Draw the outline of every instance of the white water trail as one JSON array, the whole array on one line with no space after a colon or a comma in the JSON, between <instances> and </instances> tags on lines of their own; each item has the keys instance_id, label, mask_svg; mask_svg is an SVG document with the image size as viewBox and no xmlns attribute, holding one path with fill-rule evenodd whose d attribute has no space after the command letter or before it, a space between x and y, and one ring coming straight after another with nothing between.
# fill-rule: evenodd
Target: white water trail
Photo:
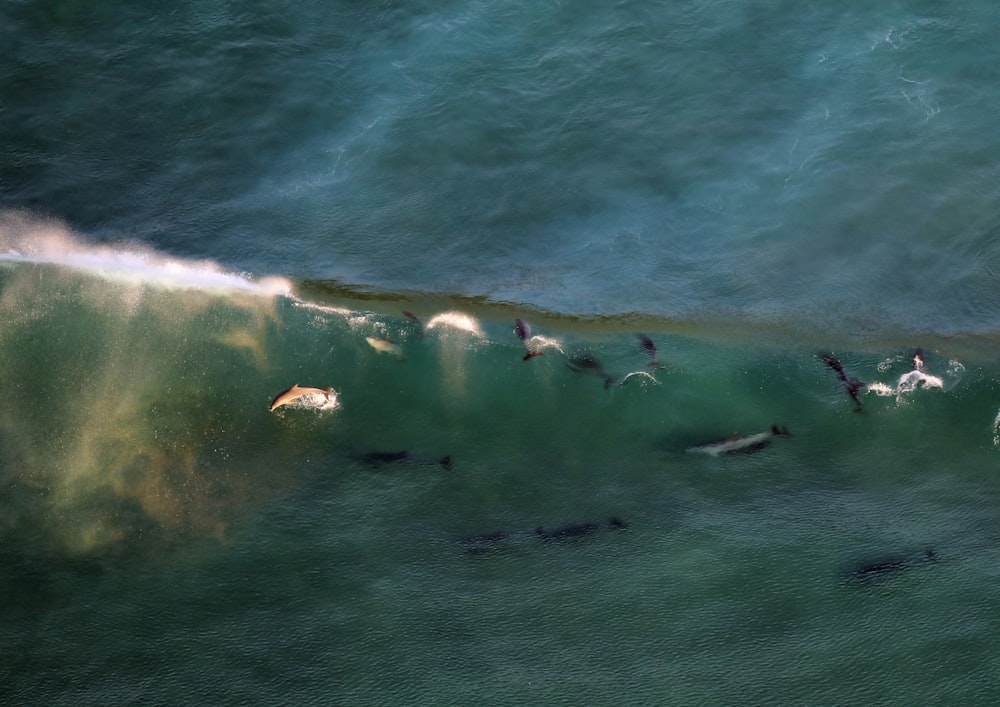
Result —
<instances>
[{"instance_id":1,"label":"white water trail","mask_svg":"<svg viewBox=\"0 0 1000 707\"><path fill-rule=\"evenodd\" d=\"M211 260L187 260L170 257L141 244L101 245L87 244L58 221L40 218L16 211L2 211L0 215L0 263L53 265L87 272L109 280L174 289L194 289L220 293L236 292L266 296L291 296L293 286L287 279L279 277L254 278L248 274L230 272Z\"/></svg>"}]
</instances>

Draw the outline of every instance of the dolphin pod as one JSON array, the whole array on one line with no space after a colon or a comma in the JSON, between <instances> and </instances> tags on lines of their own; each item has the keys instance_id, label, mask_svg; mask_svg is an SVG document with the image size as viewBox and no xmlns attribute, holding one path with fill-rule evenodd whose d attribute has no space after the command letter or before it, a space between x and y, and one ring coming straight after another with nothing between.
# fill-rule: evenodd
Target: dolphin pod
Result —
<instances>
[{"instance_id":1,"label":"dolphin pod","mask_svg":"<svg viewBox=\"0 0 1000 707\"><path fill-rule=\"evenodd\" d=\"M553 528L538 526L531 531L501 531L460 537L455 540L469 552L478 553L506 547L516 541L554 543L577 541L591 536L604 529L619 530L629 527L617 517L604 522L581 523ZM787 428L772 425L769 430L745 436L734 433L728 437L692 447L687 450L714 456L755 453L765 448L776 438L790 436ZM894 557L858 565L844 576L859 583L895 574L919 564L936 561L936 553L929 549L920 557ZM403 315L411 321L420 337L437 328L445 328L481 337L486 336L476 319L460 312L448 312L434 316L425 324L413 313L406 311ZM565 356L565 365L574 372L591 375L603 380L605 388L622 384L631 377L647 377L656 382L656 378L648 371L634 371L622 377L611 375L591 353L584 352ZM856 405L856 412L863 412L862 395L870 385L849 374L839 359L832 354L820 354L820 360L834 372L841 387ZM565 355L560 341L533 334L530 324L521 318L516 318L513 331L527 350L522 359L527 360L543 355L542 348L550 347ZM436 459L416 457L406 451L369 452L360 458L371 467L407 462L451 468L451 457ZM913 370L900 378L898 388L943 387L941 379L927 374L923 349L918 348L913 357ZM275 396L270 407L271 412L306 395L324 395L328 401L334 389L307 388L297 384ZM648 368L663 369L656 346L649 336L637 332L639 347L648 357ZM402 359L402 352L399 345L387 339L365 337L368 344L378 352L391 354Z\"/></svg>"}]
</instances>

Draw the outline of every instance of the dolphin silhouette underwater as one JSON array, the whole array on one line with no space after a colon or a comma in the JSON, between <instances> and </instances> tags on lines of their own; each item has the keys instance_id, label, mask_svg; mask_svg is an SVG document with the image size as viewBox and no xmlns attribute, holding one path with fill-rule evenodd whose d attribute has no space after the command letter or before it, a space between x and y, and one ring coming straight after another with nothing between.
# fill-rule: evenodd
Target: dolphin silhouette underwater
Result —
<instances>
[{"instance_id":1,"label":"dolphin silhouette underwater","mask_svg":"<svg viewBox=\"0 0 1000 707\"><path fill-rule=\"evenodd\" d=\"M654 368L662 368L665 366L657 361L657 350L655 345L649 337L641 333L636 335L640 339L640 344L644 351L650 356L650 360L647 366Z\"/></svg>"},{"instance_id":2,"label":"dolphin silhouette underwater","mask_svg":"<svg viewBox=\"0 0 1000 707\"><path fill-rule=\"evenodd\" d=\"M842 386L848 394L857 404L856 412L861 412L863 408L859 393L867 387L866 383L854 377L849 376L844 369L840 361L832 355L827 354L822 356L822 361L833 370L834 370Z\"/></svg>"},{"instance_id":3,"label":"dolphin silhouette underwater","mask_svg":"<svg viewBox=\"0 0 1000 707\"><path fill-rule=\"evenodd\" d=\"M452 460L450 455L435 459L412 454L404 449L403 451L380 452L369 452L361 456L361 460L372 467L380 467L388 464L410 462L408 463L431 465L439 465L447 469L451 469L452 465Z\"/></svg>"},{"instance_id":4,"label":"dolphin silhouette underwater","mask_svg":"<svg viewBox=\"0 0 1000 707\"><path fill-rule=\"evenodd\" d=\"M727 438L688 448L687 452L702 453L712 456L719 456L725 454L752 453L760 451L770 444L773 438L781 436L791 436L787 429L773 424L770 430L743 437L735 433Z\"/></svg>"},{"instance_id":5,"label":"dolphin silhouette underwater","mask_svg":"<svg viewBox=\"0 0 1000 707\"><path fill-rule=\"evenodd\" d=\"M575 355L566 360L566 365L573 371L579 373L595 375L603 379L605 388L610 388L617 379L616 377L606 372L598 360L591 355L586 353Z\"/></svg>"},{"instance_id":6,"label":"dolphin silhouette underwater","mask_svg":"<svg viewBox=\"0 0 1000 707\"><path fill-rule=\"evenodd\" d=\"M558 543L579 541L598 532L604 527L613 530L627 529L629 524L617 517L612 517L606 523L592 522L575 524L559 527L553 530L547 530L542 526L538 526L532 531L500 531L463 536L457 539L458 544L471 553L480 554L509 548L514 545L540 541L544 543Z\"/></svg>"},{"instance_id":7,"label":"dolphin silhouette underwater","mask_svg":"<svg viewBox=\"0 0 1000 707\"><path fill-rule=\"evenodd\" d=\"M387 353L392 355L401 361L405 360L405 356L400 345L386 339L366 335L365 340L373 349L381 353Z\"/></svg>"},{"instance_id":8,"label":"dolphin silhouette underwater","mask_svg":"<svg viewBox=\"0 0 1000 707\"><path fill-rule=\"evenodd\" d=\"M847 573L846 579L866 583L879 578L895 574L919 564L937 561L937 554L933 549L927 548L923 554L918 556L898 556L886 558L878 561L866 563L859 566Z\"/></svg>"},{"instance_id":9,"label":"dolphin silhouette underwater","mask_svg":"<svg viewBox=\"0 0 1000 707\"><path fill-rule=\"evenodd\" d=\"M542 526L538 526L535 531L536 538L545 542L561 542L578 540L593 534L601 529L602 524L595 522L564 526L547 532ZM607 524L608 529L619 530L626 529L628 524L616 517L611 517Z\"/></svg>"},{"instance_id":10,"label":"dolphin silhouette underwater","mask_svg":"<svg viewBox=\"0 0 1000 707\"><path fill-rule=\"evenodd\" d=\"M290 388L278 394L272 402L270 406L270 411L273 411L280 407L288 404L302 397L309 395L323 395L329 401L333 388L322 389L309 387L300 387L297 383Z\"/></svg>"}]
</instances>

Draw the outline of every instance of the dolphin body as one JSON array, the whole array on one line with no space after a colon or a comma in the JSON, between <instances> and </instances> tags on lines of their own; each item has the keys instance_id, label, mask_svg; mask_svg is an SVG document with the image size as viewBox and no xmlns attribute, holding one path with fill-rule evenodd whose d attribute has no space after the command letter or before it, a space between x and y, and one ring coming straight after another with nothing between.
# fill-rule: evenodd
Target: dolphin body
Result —
<instances>
[{"instance_id":1,"label":"dolphin body","mask_svg":"<svg viewBox=\"0 0 1000 707\"><path fill-rule=\"evenodd\" d=\"M328 401L333 390L332 388L323 389L308 387L300 387L297 383L290 388L280 393L272 402L270 408L272 412L278 408L288 404L306 395L324 395Z\"/></svg>"},{"instance_id":2,"label":"dolphin body","mask_svg":"<svg viewBox=\"0 0 1000 707\"><path fill-rule=\"evenodd\" d=\"M594 522L574 524L560 527L553 530L547 530L540 525L532 531L501 531L457 537L457 543L470 553L479 554L508 549L513 546L538 541L545 543L567 543L581 540L600 531L604 527L613 530L623 530L629 526L626 522L616 517L612 517L605 523Z\"/></svg>"},{"instance_id":3,"label":"dolphin body","mask_svg":"<svg viewBox=\"0 0 1000 707\"><path fill-rule=\"evenodd\" d=\"M451 455L445 456L438 459L434 459L411 455L408 451L377 452L371 452L364 454L361 458L365 463L373 467L380 467L387 464L408 462L419 464L428 464L439 465L447 469L451 469L452 465Z\"/></svg>"},{"instance_id":4,"label":"dolphin body","mask_svg":"<svg viewBox=\"0 0 1000 707\"><path fill-rule=\"evenodd\" d=\"M906 392L914 390L919 387L930 388L944 388L944 382L940 377L927 374L925 371L925 366L924 353L922 348L918 348L915 353L913 359L914 369L910 372L901 376L897 385L897 391Z\"/></svg>"},{"instance_id":5,"label":"dolphin body","mask_svg":"<svg viewBox=\"0 0 1000 707\"><path fill-rule=\"evenodd\" d=\"M848 376L839 360L831 355L823 355L822 359L826 365L836 372L838 379L845 390L855 402L857 405L856 412L862 411L863 407L860 398L860 393L868 384L854 377Z\"/></svg>"},{"instance_id":6,"label":"dolphin body","mask_svg":"<svg viewBox=\"0 0 1000 707\"><path fill-rule=\"evenodd\" d=\"M715 457L725 454L752 453L760 451L766 447L774 437L783 436L789 436L788 428L780 428L773 424L770 430L752 435L742 437L735 433L727 438L692 447L686 451L696 453L703 453Z\"/></svg>"},{"instance_id":7,"label":"dolphin body","mask_svg":"<svg viewBox=\"0 0 1000 707\"><path fill-rule=\"evenodd\" d=\"M468 553L479 554L505 549L512 541L512 534L506 531L495 532L463 536L456 540Z\"/></svg>"},{"instance_id":8,"label":"dolphin body","mask_svg":"<svg viewBox=\"0 0 1000 707\"><path fill-rule=\"evenodd\" d=\"M532 333L530 325L519 317L515 322L514 330L517 335L526 346L527 351L522 360L526 361L537 356L543 355L543 352L538 350L532 350L530 342L532 338Z\"/></svg>"},{"instance_id":9,"label":"dolphin body","mask_svg":"<svg viewBox=\"0 0 1000 707\"><path fill-rule=\"evenodd\" d=\"M565 526L555 530L547 531L541 526L536 527L535 536L545 542L561 542L578 540L593 534L601 529L602 524L595 522ZM608 529L620 530L629 527L625 522L616 517L612 517L607 524Z\"/></svg>"},{"instance_id":10,"label":"dolphin body","mask_svg":"<svg viewBox=\"0 0 1000 707\"><path fill-rule=\"evenodd\" d=\"M579 354L571 357L566 361L566 365L574 372L595 375L603 379L605 388L609 388L617 381L616 377L606 372L598 360L589 354Z\"/></svg>"},{"instance_id":11,"label":"dolphin body","mask_svg":"<svg viewBox=\"0 0 1000 707\"><path fill-rule=\"evenodd\" d=\"M372 348L381 353L387 353L392 355L401 360L405 359L402 349L398 344L385 339L369 336L365 337L366 341Z\"/></svg>"},{"instance_id":12,"label":"dolphin body","mask_svg":"<svg viewBox=\"0 0 1000 707\"><path fill-rule=\"evenodd\" d=\"M650 360L648 366L652 368L662 368L665 366L657 361L657 350L655 345L649 337L643 334L637 334L642 348L650 357Z\"/></svg>"},{"instance_id":13,"label":"dolphin body","mask_svg":"<svg viewBox=\"0 0 1000 707\"><path fill-rule=\"evenodd\" d=\"M927 548L923 555L912 557L900 556L887 558L882 560L861 565L852 570L846 575L846 579L864 583L886 576L895 574L916 565L937 560L937 555L933 549Z\"/></svg>"}]
</instances>

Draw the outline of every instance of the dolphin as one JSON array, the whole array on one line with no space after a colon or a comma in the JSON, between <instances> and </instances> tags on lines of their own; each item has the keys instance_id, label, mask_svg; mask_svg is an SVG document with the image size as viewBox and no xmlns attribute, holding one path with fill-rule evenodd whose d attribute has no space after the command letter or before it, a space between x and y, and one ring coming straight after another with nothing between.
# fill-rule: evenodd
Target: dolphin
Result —
<instances>
[{"instance_id":1,"label":"dolphin","mask_svg":"<svg viewBox=\"0 0 1000 707\"><path fill-rule=\"evenodd\" d=\"M423 322L413 313L409 311L403 310L403 315L415 323L419 336L423 337L425 333L425 328Z\"/></svg>"},{"instance_id":2,"label":"dolphin","mask_svg":"<svg viewBox=\"0 0 1000 707\"><path fill-rule=\"evenodd\" d=\"M766 447L774 437L783 436L789 436L788 428L780 428L773 424L770 430L749 436L742 437L735 433L727 438L692 447L687 452L702 453L712 456L719 456L723 454L752 453L760 451Z\"/></svg>"},{"instance_id":3,"label":"dolphin","mask_svg":"<svg viewBox=\"0 0 1000 707\"><path fill-rule=\"evenodd\" d=\"M822 358L825 364L835 371L842 386L854 401L857 405L856 412L860 412L863 408L859 394L868 384L854 377L848 376L839 360L831 355L823 355Z\"/></svg>"},{"instance_id":4,"label":"dolphin","mask_svg":"<svg viewBox=\"0 0 1000 707\"><path fill-rule=\"evenodd\" d=\"M901 376L897 384L897 391L902 392L909 392L919 387L930 388L944 388L944 381L940 377L932 375L926 373L924 354L922 348L918 348L915 353L913 359L914 369L908 373Z\"/></svg>"},{"instance_id":5,"label":"dolphin","mask_svg":"<svg viewBox=\"0 0 1000 707\"><path fill-rule=\"evenodd\" d=\"M579 373L586 373L595 375L604 379L604 387L609 389L616 380L616 377L609 374L605 371L599 361L589 354L579 354L571 357L566 361L566 365L573 371Z\"/></svg>"},{"instance_id":6,"label":"dolphin","mask_svg":"<svg viewBox=\"0 0 1000 707\"><path fill-rule=\"evenodd\" d=\"M545 542L556 541L556 542L577 540L596 533L603 526L599 523L593 522L565 526L552 531L546 531L542 526L538 526L535 531L535 537ZM607 524L607 528L618 530L627 528L628 524L616 517L612 517Z\"/></svg>"},{"instance_id":7,"label":"dolphin","mask_svg":"<svg viewBox=\"0 0 1000 707\"><path fill-rule=\"evenodd\" d=\"M366 336L366 341L372 348L381 353L388 353L400 360L405 360L402 348L397 344L388 340L370 336Z\"/></svg>"},{"instance_id":8,"label":"dolphin","mask_svg":"<svg viewBox=\"0 0 1000 707\"><path fill-rule=\"evenodd\" d=\"M511 533L504 531L498 531L494 532L464 536L457 539L457 542L464 547L467 552L479 554L502 549L508 546L512 539Z\"/></svg>"},{"instance_id":9,"label":"dolphin","mask_svg":"<svg viewBox=\"0 0 1000 707\"><path fill-rule=\"evenodd\" d=\"M303 388L296 384L290 388L280 393L272 402L270 408L272 412L278 408L288 404L306 395L324 395L328 401L333 390L332 388L323 389L308 387Z\"/></svg>"},{"instance_id":10,"label":"dolphin","mask_svg":"<svg viewBox=\"0 0 1000 707\"><path fill-rule=\"evenodd\" d=\"M543 355L543 351L532 350L529 342L532 337L530 324L519 318L515 320L515 332L528 349L522 360L526 361L537 356Z\"/></svg>"},{"instance_id":11,"label":"dolphin","mask_svg":"<svg viewBox=\"0 0 1000 707\"><path fill-rule=\"evenodd\" d=\"M637 335L640 341L640 345L647 353L650 357L651 360L649 361L648 366L654 368L663 368L664 366L656 360L657 352L655 345L649 337L641 333Z\"/></svg>"},{"instance_id":12,"label":"dolphin","mask_svg":"<svg viewBox=\"0 0 1000 707\"><path fill-rule=\"evenodd\" d=\"M847 574L847 578L859 582L867 582L878 578L896 573L918 564L926 562L933 562L937 560L937 555L933 549L927 548L924 554L916 557L896 556L858 566Z\"/></svg>"},{"instance_id":13,"label":"dolphin","mask_svg":"<svg viewBox=\"0 0 1000 707\"><path fill-rule=\"evenodd\" d=\"M450 455L437 459L424 458L424 457L411 455L408 451L383 452L370 452L362 455L361 460L374 467L378 467L386 464L402 462L411 462L421 464L438 464L447 469L451 469L452 462Z\"/></svg>"}]
</instances>

